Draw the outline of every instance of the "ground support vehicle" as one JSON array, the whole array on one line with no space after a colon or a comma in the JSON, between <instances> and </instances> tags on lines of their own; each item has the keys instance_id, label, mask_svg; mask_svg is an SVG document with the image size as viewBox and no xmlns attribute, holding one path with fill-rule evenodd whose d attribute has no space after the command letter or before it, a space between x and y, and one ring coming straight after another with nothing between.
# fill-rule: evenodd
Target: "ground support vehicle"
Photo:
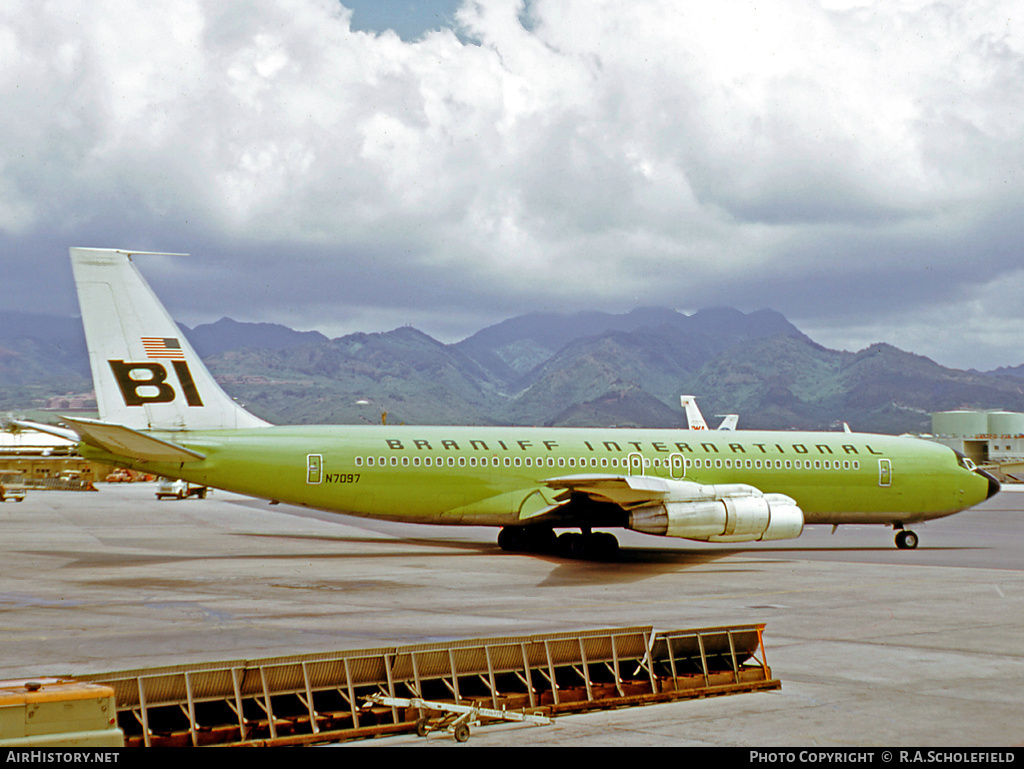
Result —
<instances>
[{"instance_id":1,"label":"ground support vehicle","mask_svg":"<svg viewBox=\"0 0 1024 769\"><path fill-rule=\"evenodd\" d=\"M445 730L453 734L456 741L463 742L469 740L471 726L480 726L481 720L526 722L538 725L548 725L552 722L549 717L500 709L486 708L475 705L465 705L446 702L429 701L418 698L400 698L381 695L372 695L366 700L373 704L404 708L415 708L424 711L441 712L441 717L422 716L417 722L416 729L418 735L424 737L432 731Z\"/></svg>"}]
</instances>

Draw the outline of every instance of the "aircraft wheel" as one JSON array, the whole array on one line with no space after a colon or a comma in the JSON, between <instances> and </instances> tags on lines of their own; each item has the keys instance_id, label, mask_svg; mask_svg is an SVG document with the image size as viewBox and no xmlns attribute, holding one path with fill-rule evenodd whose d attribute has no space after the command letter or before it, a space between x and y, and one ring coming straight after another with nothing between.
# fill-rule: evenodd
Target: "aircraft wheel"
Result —
<instances>
[{"instance_id":1,"label":"aircraft wheel","mask_svg":"<svg viewBox=\"0 0 1024 769\"><path fill-rule=\"evenodd\" d=\"M528 547L532 552L545 553L553 552L556 548L557 538L552 528L540 525L527 527L528 541Z\"/></svg>"},{"instance_id":2,"label":"aircraft wheel","mask_svg":"<svg viewBox=\"0 0 1024 769\"><path fill-rule=\"evenodd\" d=\"M585 542L585 557L594 560L608 560L613 558L618 551L618 540L614 535L602 532L583 535Z\"/></svg>"},{"instance_id":3,"label":"aircraft wheel","mask_svg":"<svg viewBox=\"0 0 1024 769\"><path fill-rule=\"evenodd\" d=\"M426 737L430 731L428 718L422 717L416 723L416 734L420 737Z\"/></svg>"},{"instance_id":4,"label":"aircraft wheel","mask_svg":"<svg viewBox=\"0 0 1024 769\"><path fill-rule=\"evenodd\" d=\"M604 560L612 559L617 554L619 545L616 537L608 533L580 534L568 532L558 536L557 542L559 553L566 557L581 559Z\"/></svg>"},{"instance_id":5,"label":"aircraft wheel","mask_svg":"<svg viewBox=\"0 0 1024 769\"><path fill-rule=\"evenodd\" d=\"M895 539L896 545L898 549L916 549L918 545L919 539L915 532L908 530L902 530L897 533Z\"/></svg>"},{"instance_id":6,"label":"aircraft wheel","mask_svg":"<svg viewBox=\"0 0 1024 769\"><path fill-rule=\"evenodd\" d=\"M514 552L521 550L523 547L525 539L524 533L521 527L509 526L511 527L503 527L499 532L497 539L497 543L503 551Z\"/></svg>"},{"instance_id":7,"label":"aircraft wheel","mask_svg":"<svg viewBox=\"0 0 1024 769\"><path fill-rule=\"evenodd\" d=\"M617 538L610 533L602 532L593 535L594 553L594 557L604 560L608 560L612 559L618 554L619 546Z\"/></svg>"},{"instance_id":8,"label":"aircraft wheel","mask_svg":"<svg viewBox=\"0 0 1024 769\"><path fill-rule=\"evenodd\" d=\"M556 537L552 529L546 526L535 525L531 526L507 526L502 528L498 535L497 543L502 550L513 552L534 552L539 553L550 552L555 549Z\"/></svg>"},{"instance_id":9,"label":"aircraft wheel","mask_svg":"<svg viewBox=\"0 0 1024 769\"><path fill-rule=\"evenodd\" d=\"M557 541L559 552L566 557L575 558L584 558L587 554L587 538L582 534L568 532L559 535Z\"/></svg>"},{"instance_id":10,"label":"aircraft wheel","mask_svg":"<svg viewBox=\"0 0 1024 769\"><path fill-rule=\"evenodd\" d=\"M455 726L454 731L454 737L457 742L466 742L470 736L470 731L469 726L463 723Z\"/></svg>"}]
</instances>

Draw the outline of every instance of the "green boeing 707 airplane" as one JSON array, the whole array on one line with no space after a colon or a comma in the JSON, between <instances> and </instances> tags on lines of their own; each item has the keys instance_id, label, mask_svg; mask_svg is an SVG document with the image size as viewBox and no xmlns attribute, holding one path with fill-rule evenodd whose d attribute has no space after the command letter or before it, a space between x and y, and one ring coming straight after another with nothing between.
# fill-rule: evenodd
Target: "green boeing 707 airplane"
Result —
<instances>
[{"instance_id":1,"label":"green boeing 707 airplane","mask_svg":"<svg viewBox=\"0 0 1024 769\"><path fill-rule=\"evenodd\" d=\"M66 418L67 428L46 428L78 439L83 457L265 499L356 516L419 523L501 527L497 542L504 550L560 553L578 557L610 557L619 547L615 535L594 529L628 529L652 535L728 543L798 538L806 524L883 524L897 529L897 547L916 548L918 539L906 525L953 514L976 505L999 491L998 481L950 449L921 439L845 432L708 431L678 429L366 426L272 426L241 408L220 388L133 264L134 251L70 248L101 420Z\"/></svg>"}]
</instances>

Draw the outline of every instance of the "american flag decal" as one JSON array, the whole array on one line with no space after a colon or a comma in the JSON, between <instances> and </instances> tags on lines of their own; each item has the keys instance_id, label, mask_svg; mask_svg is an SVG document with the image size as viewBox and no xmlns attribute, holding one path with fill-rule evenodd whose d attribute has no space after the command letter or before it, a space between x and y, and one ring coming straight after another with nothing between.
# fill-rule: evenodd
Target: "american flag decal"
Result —
<instances>
[{"instance_id":1,"label":"american flag decal","mask_svg":"<svg viewBox=\"0 0 1024 769\"><path fill-rule=\"evenodd\" d=\"M151 359L161 358L170 359L179 359L183 360L185 357L178 338L168 338L142 337L141 340L147 357Z\"/></svg>"}]
</instances>

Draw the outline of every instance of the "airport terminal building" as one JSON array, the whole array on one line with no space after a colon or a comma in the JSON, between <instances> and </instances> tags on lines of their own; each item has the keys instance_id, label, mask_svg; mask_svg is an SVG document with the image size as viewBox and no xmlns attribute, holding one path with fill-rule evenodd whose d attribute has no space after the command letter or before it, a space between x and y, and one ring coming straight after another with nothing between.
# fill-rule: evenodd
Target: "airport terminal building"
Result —
<instances>
[{"instance_id":1,"label":"airport terminal building","mask_svg":"<svg viewBox=\"0 0 1024 769\"><path fill-rule=\"evenodd\" d=\"M963 453L978 465L997 465L1011 479L1024 477L1024 413L996 411L954 410L932 413L932 439Z\"/></svg>"},{"instance_id":2,"label":"airport terminal building","mask_svg":"<svg viewBox=\"0 0 1024 769\"><path fill-rule=\"evenodd\" d=\"M76 444L71 441L29 429L7 430L0 430L0 473L20 475L25 484L31 488L74 489L90 487L97 480L101 480L111 470L105 466L99 467L78 456Z\"/></svg>"}]
</instances>

